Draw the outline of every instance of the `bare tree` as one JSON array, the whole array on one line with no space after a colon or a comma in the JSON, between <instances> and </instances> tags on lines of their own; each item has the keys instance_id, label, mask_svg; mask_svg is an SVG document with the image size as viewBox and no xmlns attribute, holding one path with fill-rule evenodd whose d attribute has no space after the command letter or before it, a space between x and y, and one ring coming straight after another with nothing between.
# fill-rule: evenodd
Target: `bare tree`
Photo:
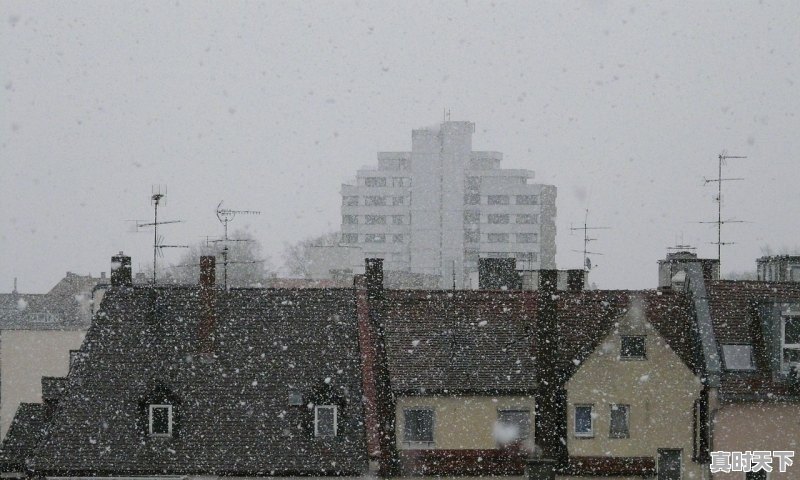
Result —
<instances>
[{"instance_id":1,"label":"bare tree","mask_svg":"<svg viewBox=\"0 0 800 480\"><path fill-rule=\"evenodd\" d=\"M338 245L340 240L340 232L335 231L321 235L307 238L294 244L285 244L283 255L283 267L289 276L305 278L310 276L310 260L308 254L308 248L314 246L327 246Z\"/></svg>"}]
</instances>

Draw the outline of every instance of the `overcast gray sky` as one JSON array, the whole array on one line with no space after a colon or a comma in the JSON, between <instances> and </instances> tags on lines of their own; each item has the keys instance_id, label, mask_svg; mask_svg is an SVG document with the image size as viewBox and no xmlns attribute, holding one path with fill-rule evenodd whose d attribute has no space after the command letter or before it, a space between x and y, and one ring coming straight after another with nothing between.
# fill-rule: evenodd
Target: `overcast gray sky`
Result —
<instances>
[{"instance_id":1,"label":"overcast gray sky","mask_svg":"<svg viewBox=\"0 0 800 480\"><path fill-rule=\"evenodd\" d=\"M85 274L108 270L110 256L121 249L133 256L135 267L150 262L152 235L131 233L128 219L151 219L150 185L167 184L169 194L162 218L186 221L163 229L167 243L192 243L222 232L213 212L221 199L231 208L262 210L262 216L236 219L231 227L249 227L277 264L284 243L339 228L341 184L363 165L373 164L378 150L409 150L411 128L438 123L446 106L454 119L475 121L474 149L503 151L505 167L533 168L539 181L558 185L558 267L580 267L581 236L568 233L590 207L590 222L612 228L598 233L592 248L604 253L591 277L601 288L651 288L656 286L656 262L676 240L696 245L701 256L716 256L714 227L691 222L715 219L714 188L703 186L703 176L716 176L716 155L723 150L750 158L730 161L724 174L746 180L726 185L725 216L753 222L729 226L725 240L738 242L723 251L723 270L752 270L763 245L792 248L800 244L798 233L800 131L798 81L800 77L800 2L428 2L16 2L0 2L0 93L0 291L10 291L16 275L22 292L46 292L67 270ZM166 253L166 262L179 257L175 251Z\"/></svg>"}]
</instances>

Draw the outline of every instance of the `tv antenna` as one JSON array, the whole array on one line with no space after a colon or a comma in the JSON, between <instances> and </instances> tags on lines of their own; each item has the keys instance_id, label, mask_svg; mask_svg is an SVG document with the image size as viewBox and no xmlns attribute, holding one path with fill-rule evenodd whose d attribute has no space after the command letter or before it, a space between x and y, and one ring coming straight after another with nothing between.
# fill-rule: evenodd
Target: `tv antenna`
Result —
<instances>
[{"instance_id":1,"label":"tv antenna","mask_svg":"<svg viewBox=\"0 0 800 480\"><path fill-rule=\"evenodd\" d=\"M261 211L247 210L235 210L223 208L223 200L218 205L216 211L216 215L218 219L223 226L224 230L223 237L215 240L207 239L207 244L212 243L223 243L221 254L223 258L223 284L225 289L228 290L227 271L228 264L246 264L263 263L265 260L241 261L228 261L229 250L228 243L233 242L247 242L252 241L247 239L230 239L228 236L228 224L238 215L260 215Z\"/></svg>"},{"instance_id":2,"label":"tv antenna","mask_svg":"<svg viewBox=\"0 0 800 480\"><path fill-rule=\"evenodd\" d=\"M576 231L583 230L583 243L584 245L583 250L573 250L574 252L583 253L583 267L586 272L591 271L592 265L589 255L603 255L602 253L589 251L588 248L589 242L596 241L598 238L589 238L589 230L605 230L611 227L597 226L589 226L588 219L589 210L585 209L585 217L583 226L575 227L570 226L570 231Z\"/></svg>"},{"instance_id":3,"label":"tv antenna","mask_svg":"<svg viewBox=\"0 0 800 480\"><path fill-rule=\"evenodd\" d=\"M718 156L718 177L714 179L709 179L704 177L704 184L717 183L718 187L718 193L715 199L718 205L718 217L716 221L700 222L698 223L717 224L717 242L710 242L718 246L718 256L717 258L721 269L721 249L723 245L732 245L736 242L723 242L721 236L721 228L723 224L730 223L744 223L743 221L735 220L723 220L721 215L722 207L722 186L723 182L744 180L744 178L722 178L722 167L727 164L727 159L746 159L746 156L737 156L729 155L723 150Z\"/></svg>"},{"instance_id":4,"label":"tv antenna","mask_svg":"<svg viewBox=\"0 0 800 480\"><path fill-rule=\"evenodd\" d=\"M154 228L153 247L153 277L152 282L155 286L157 279L157 257L163 256L162 249L167 248L189 248L188 245L168 245L163 243L163 236L159 236L158 231L159 225L172 224L181 222L180 220L158 221L158 208L163 200L166 205L166 194L167 188L159 185L151 187L151 202L154 208L154 220L150 223L137 223L135 227L139 228L152 226Z\"/></svg>"}]
</instances>

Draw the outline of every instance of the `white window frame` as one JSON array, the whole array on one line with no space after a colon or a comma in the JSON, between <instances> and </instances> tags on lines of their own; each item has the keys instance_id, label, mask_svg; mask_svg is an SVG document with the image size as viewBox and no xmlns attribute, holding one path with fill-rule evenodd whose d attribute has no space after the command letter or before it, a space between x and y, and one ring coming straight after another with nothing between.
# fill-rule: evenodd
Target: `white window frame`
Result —
<instances>
[{"instance_id":1,"label":"white window frame","mask_svg":"<svg viewBox=\"0 0 800 480\"><path fill-rule=\"evenodd\" d=\"M170 404L150 404L148 410L148 432L150 436L164 437L168 437L172 436L173 432L173 406ZM153 413L156 408L166 408L168 412L168 433L157 433L153 431L154 416Z\"/></svg>"},{"instance_id":2,"label":"white window frame","mask_svg":"<svg viewBox=\"0 0 800 480\"><path fill-rule=\"evenodd\" d=\"M784 350L789 349L800 350L800 344L796 343L792 344L786 344L786 334L785 329L787 320L791 320L800 322L800 317L791 315L781 316L781 347L780 354L782 370L788 372L793 365L800 367L800 362L794 362L784 363Z\"/></svg>"},{"instance_id":3,"label":"white window frame","mask_svg":"<svg viewBox=\"0 0 800 480\"><path fill-rule=\"evenodd\" d=\"M595 424L593 416L594 416L594 404L575 404L573 410L573 432L575 437L586 438L593 438L595 434L594 435L594 430ZM590 420L590 428L589 432L578 432L577 429L578 424L577 419L577 408L589 408Z\"/></svg>"},{"instance_id":4,"label":"white window frame","mask_svg":"<svg viewBox=\"0 0 800 480\"><path fill-rule=\"evenodd\" d=\"M338 407L335 405L316 405L314 411L315 418L314 419L314 431L315 437L336 437L338 432ZM318 427L319 425L319 413L320 409L332 409L333 413L333 435L320 435Z\"/></svg>"},{"instance_id":5,"label":"white window frame","mask_svg":"<svg viewBox=\"0 0 800 480\"><path fill-rule=\"evenodd\" d=\"M403 441L405 445L420 447L432 447L435 445L436 433L436 412L434 408L427 406L420 406L416 407L403 408ZM406 427L405 423L407 420L407 413L411 411L427 411L431 412L431 440L412 440L406 438Z\"/></svg>"},{"instance_id":6,"label":"white window frame","mask_svg":"<svg viewBox=\"0 0 800 480\"><path fill-rule=\"evenodd\" d=\"M511 407L509 408L501 408L497 410L498 423L500 421L500 417L506 412L523 413L527 415L528 423L527 427L528 427L527 435L525 437L519 436L518 439L524 441L530 439L534 425L533 424L533 420L531 417L531 412L529 408L523 407Z\"/></svg>"},{"instance_id":7,"label":"white window frame","mask_svg":"<svg viewBox=\"0 0 800 480\"><path fill-rule=\"evenodd\" d=\"M642 361L647 360L647 352L648 348L646 335L620 335L620 351L619 356L620 360L625 361ZM627 338L639 338L643 339L644 343L644 354L641 356L623 355L623 341Z\"/></svg>"}]
</instances>

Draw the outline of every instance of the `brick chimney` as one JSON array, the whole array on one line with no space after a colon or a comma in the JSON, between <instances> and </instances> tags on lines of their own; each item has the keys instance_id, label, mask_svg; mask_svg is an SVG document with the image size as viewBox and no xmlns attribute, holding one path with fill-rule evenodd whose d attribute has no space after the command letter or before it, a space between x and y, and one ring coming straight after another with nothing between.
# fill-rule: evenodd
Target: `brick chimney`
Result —
<instances>
[{"instance_id":1,"label":"brick chimney","mask_svg":"<svg viewBox=\"0 0 800 480\"><path fill-rule=\"evenodd\" d=\"M377 462L377 475L384 478L397 475L399 463L395 435L395 414L396 402L391 388L383 330L384 295L383 288L383 259L366 259L365 275L358 275L354 278L359 332L359 341L362 363L362 381L364 393L368 451L371 464Z\"/></svg>"},{"instance_id":2,"label":"brick chimney","mask_svg":"<svg viewBox=\"0 0 800 480\"><path fill-rule=\"evenodd\" d=\"M111 258L111 282L112 286L132 286L131 257L125 255L121 250L119 253Z\"/></svg>"},{"instance_id":3,"label":"brick chimney","mask_svg":"<svg viewBox=\"0 0 800 480\"><path fill-rule=\"evenodd\" d=\"M198 349L201 354L213 354L214 350L214 332L216 325L216 301L215 278L215 256L200 256L200 276L199 287L200 315L198 327Z\"/></svg>"},{"instance_id":4,"label":"brick chimney","mask_svg":"<svg viewBox=\"0 0 800 480\"><path fill-rule=\"evenodd\" d=\"M566 392L563 387L563 381L557 371L559 338L558 319L558 293L557 288L558 274L557 270L540 270L536 323L536 360L537 382L535 427L537 445L541 447L544 458L560 461L567 461L566 447L564 443L567 437L566 410Z\"/></svg>"}]
</instances>

